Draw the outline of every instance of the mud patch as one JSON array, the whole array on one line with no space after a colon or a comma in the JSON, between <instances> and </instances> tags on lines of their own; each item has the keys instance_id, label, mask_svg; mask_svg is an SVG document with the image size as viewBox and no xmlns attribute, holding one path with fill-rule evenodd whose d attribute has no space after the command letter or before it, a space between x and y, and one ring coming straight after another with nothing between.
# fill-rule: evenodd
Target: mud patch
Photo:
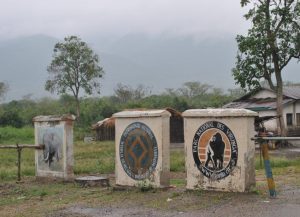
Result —
<instances>
[{"instance_id":1,"label":"mud patch","mask_svg":"<svg viewBox=\"0 0 300 217\"><path fill-rule=\"evenodd\" d=\"M121 217L119 216L126 217L135 216L140 217L138 216L157 217L155 216L164 217L175 216L180 214L180 212L163 212L156 210L144 208L134 207L123 208L113 207L108 207L92 208L81 206L80 207L76 206L72 206L72 207L66 209L52 214L47 216L48 217L67 217L71 216L80 217L97 217L101 216L106 217Z\"/></svg>"}]
</instances>

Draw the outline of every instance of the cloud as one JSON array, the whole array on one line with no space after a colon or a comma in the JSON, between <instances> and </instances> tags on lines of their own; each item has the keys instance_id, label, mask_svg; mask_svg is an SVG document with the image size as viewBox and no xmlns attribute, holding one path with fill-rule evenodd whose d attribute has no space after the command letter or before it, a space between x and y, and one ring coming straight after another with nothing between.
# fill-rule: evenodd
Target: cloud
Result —
<instances>
[{"instance_id":1,"label":"cloud","mask_svg":"<svg viewBox=\"0 0 300 217\"><path fill-rule=\"evenodd\" d=\"M16 0L0 0L1 5L0 22L0 38L16 37L17 36L39 34L45 34L57 37L62 37L66 35L75 34L86 36L96 34L100 34L123 35L134 32L140 32L148 34L159 34L167 32L173 34L187 34L200 35L204 33L215 34L225 33L226 34L234 34L244 31L247 27L246 23L242 17L245 12L240 6L239 1L235 0L228 0L224 1L218 0L143 0L43 0L28 0L24 1Z\"/></svg>"}]
</instances>

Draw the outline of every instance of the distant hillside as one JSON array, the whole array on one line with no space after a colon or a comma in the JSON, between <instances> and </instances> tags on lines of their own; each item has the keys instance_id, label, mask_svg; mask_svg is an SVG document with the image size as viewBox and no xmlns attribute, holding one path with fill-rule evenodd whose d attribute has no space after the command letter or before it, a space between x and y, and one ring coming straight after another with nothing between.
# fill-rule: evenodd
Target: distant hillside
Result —
<instances>
[{"instance_id":1,"label":"distant hillside","mask_svg":"<svg viewBox=\"0 0 300 217\"><path fill-rule=\"evenodd\" d=\"M118 38L109 39L107 38L96 37L91 41L83 40L87 41L90 45L100 56L101 64L106 72L102 85L102 95L109 95L113 93L113 89L119 82L135 86L140 83L153 88L153 92L158 92L170 87L176 88L186 81L199 81L203 83L208 83L224 89L234 87L234 82L231 73L231 69L234 65L236 52L236 44L234 38L216 39L211 39L195 41L192 37L150 37L143 35L136 34ZM8 82L11 87L5 100L19 99L23 96L32 93L34 98L51 95L44 90L44 84L47 77L46 69L51 60L54 44L59 40L47 36L37 35L36 36L21 38L0 42L0 80ZM299 66L294 63L288 69L284 80L299 81L300 79Z\"/></svg>"},{"instance_id":2,"label":"distant hillside","mask_svg":"<svg viewBox=\"0 0 300 217\"><path fill-rule=\"evenodd\" d=\"M95 48L100 51L100 55L106 73L103 85L104 92L108 91L111 92L110 88L115 86L116 83L121 82L134 85L142 83L153 88L154 92L163 90L167 87L178 87L183 83L187 81L198 81L211 84L225 89L235 86L231 74L231 70L235 60L236 48L234 39L211 40L197 41L190 37L178 38L152 38L142 35L128 35L104 47L100 42L94 43Z\"/></svg>"}]
</instances>

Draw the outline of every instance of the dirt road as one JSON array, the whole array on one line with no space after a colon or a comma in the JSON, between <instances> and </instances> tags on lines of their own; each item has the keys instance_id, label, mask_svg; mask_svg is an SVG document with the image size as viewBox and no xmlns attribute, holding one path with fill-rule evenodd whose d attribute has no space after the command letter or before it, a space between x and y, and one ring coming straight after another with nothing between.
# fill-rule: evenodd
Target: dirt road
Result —
<instances>
[{"instance_id":1,"label":"dirt road","mask_svg":"<svg viewBox=\"0 0 300 217\"><path fill-rule=\"evenodd\" d=\"M132 216L163 217L175 216L190 217L198 216L209 217L213 216L222 217L226 216L235 217L298 217L300 212L300 189L295 186L284 186L278 193L277 199L271 199L266 195L261 195L250 193L246 194L236 193L232 193L221 200L212 203L208 206L204 196L202 203L206 203L204 209L199 198L191 198L196 200L194 206L190 211L191 207L183 211L178 211L176 208L176 204L183 203L188 199L184 197L169 199L169 208L165 210L159 209L147 208L147 206L139 206L138 201L136 206L131 203L127 203L110 206L94 207L93 208L86 206L78 205L72 206L66 209L58 211L47 216L50 217L65 217L69 216L82 217L96 217L100 216L109 217L127 217ZM198 203L199 209L196 208Z\"/></svg>"}]
</instances>

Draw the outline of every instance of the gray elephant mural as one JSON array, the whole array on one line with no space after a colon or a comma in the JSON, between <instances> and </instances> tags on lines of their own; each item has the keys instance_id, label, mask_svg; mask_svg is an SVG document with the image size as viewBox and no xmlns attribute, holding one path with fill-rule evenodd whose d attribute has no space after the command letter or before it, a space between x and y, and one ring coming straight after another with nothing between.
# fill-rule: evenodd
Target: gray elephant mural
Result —
<instances>
[{"instance_id":1,"label":"gray elephant mural","mask_svg":"<svg viewBox=\"0 0 300 217\"><path fill-rule=\"evenodd\" d=\"M45 146L44 150L38 150L38 156L37 169L39 170L50 171L54 171L59 172L63 170L63 160L64 156L63 155L63 146L64 130L63 126L57 125L59 126L51 127L45 126L41 126L37 128L38 144L44 144Z\"/></svg>"},{"instance_id":2,"label":"gray elephant mural","mask_svg":"<svg viewBox=\"0 0 300 217\"><path fill-rule=\"evenodd\" d=\"M57 135L53 132L46 132L43 136L43 143L45 146L45 148L43 152L44 159L43 159L45 163L47 163L49 167L50 167L54 160L55 158L57 162L60 160L60 156L61 142Z\"/></svg>"}]
</instances>

